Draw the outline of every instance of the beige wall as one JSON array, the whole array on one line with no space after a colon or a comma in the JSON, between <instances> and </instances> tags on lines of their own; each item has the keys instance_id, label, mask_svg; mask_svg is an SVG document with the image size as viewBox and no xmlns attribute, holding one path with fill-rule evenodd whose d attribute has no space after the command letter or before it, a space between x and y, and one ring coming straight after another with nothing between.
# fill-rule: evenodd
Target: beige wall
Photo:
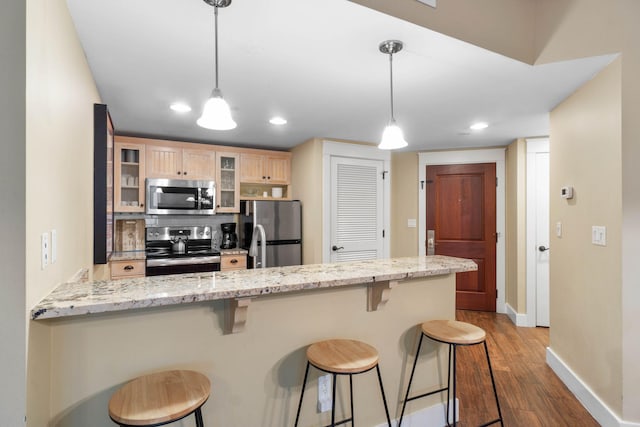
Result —
<instances>
[{"instance_id":1,"label":"beige wall","mask_svg":"<svg viewBox=\"0 0 640 427\"><path fill-rule=\"evenodd\" d=\"M403 282L392 291L390 300L381 311L366 312L366 287L362 285L259 297L250 304L246 331L231 335L223 335L224 305L222 301L81 317L58 321L38 321L42 327L50 329L52 337L51 368L52 427L113 427L106 410L110 394L126 381L138 375L168 368L198 369L212 379L212 396L202 409L206 426L265 426L280 427L293 425L305 366L304 354L306 346L315 341L336 337L337 330L341 337L352 337L369 343L378 349L385 390L392 416L398 417L397 401L406 383L412 360L406 356L414 352L418 337L416 325L428 318L454 318L455 276L449 275ZM375 372L354 377L354 405L359 424L369 426L381 424L384 418ZM435 345L427 343L414 385L418 390L438 383ZM315 409L317 398L317 371L312 370L301 418L301 426L326 425L328 413L323 414L321 423ZM411 412L441 402L441 397L411 403L407 410ZM439 355L441 363L446 361L446 348ZM348 404L343 390L339 401Z\"/></svg>"},{"instance_id":2,"label":"beige wall","mask_svg":"<svg viewBox=\"0 0 640 427\"><path fill-rule=\"evenodd\" d=\"M93 103L100 99L64 0L29 0L27 4L26 148L26 311L60 283L66 281L82 268L92 268L93 156ZM28 426L45 426L49 415L49 361L50 353L49 330L36 326L29 329L28 368ZM49 233L49 239L53 229L57 230L58 240L57 262L42 270L40 266L40 240L42 233Z\"/></svg>"},{"instance_id":3,"label":"beige wall","mask_svg":"<svg viewBox=\"0 0 640 427\"><path fill-rule=\"evenodd\" d=\"M529 0L487 0L481 1L455 0L439 0L436 10L415 0L352 0L352 1L447 35L528 63L533 63L535 42L534 35L534 22L532 18L535 14L536 2Z\"/></svg>"},{"instance_id":4,"label":"beige wall","mask_svg":"<svg viewBox=\"0 0 640 427\"><path fill-rule=\"evenodd\" d=\"M391 160L391 240L390 257L418 256L418 228L408 228L407 219L414 219L418 224L418 155L414 152L405 152L403 153L393 153Z\"/></svg>"},{"instance_id":5,"label":"beige wall","mask_svg":"<svg viewBox=\"0 0 640 427\"><path fill-rule=\"evenodd\" d=\"M591 0L537 0L535 19L535 60L537 64L618 52L622 49L621 40L622 26L620 22L621 14L625 14L624 1L616 0L611 1Z\"/></svg>"},{"instance_id":6,"label":"beige wall","mask_svg":"<svg viewBox=\"0 0 640 427\"><path fill-rule=\"evenodd\" d=\"M623 413L625 419L640 422L640 367L638 363L640 356L640 323L637 318L640 307L640 264L637 259L640 252L640 179L638 179L638 165L640 161L640 82L638 78L640 74L640 26L637 21L640 14L640 2L633 0L620 1L623 33L622 42L622 181L622 311L623 339L622 343L623 353L622 361L623 367Z\"/></svg>"},{"instance_id":7,"label":"beige wall","mask_svg":"<svg viewBox=\"0 0 640 427\"><path fill-rule=\"evenodd\" d=\"M517 313L526 314L526 140L518 139L509 145L506 150L506 187L506 220L506 237L505 245L506 253L506 270L505 299L507 304Z\"/></svg>"},{"instance_id":8,"label":"beige wall","mask_svg":"<svg viewBox=\"0 0 640 427\"><path fill-rule=\"evenodd\" d=\"M302 208L303 264L322 263L323 211L323 165L322 140L316 138L299 145L292 150L292 163L291 176L293 184L293 198L301 200Z\"/></svg>"},{"instance_id":9,"label":"beige wall","mask_svg":"<svg viewBox=\"0 0 640 427\"><path fill-rule=\"evenodd\" d=\"M550 169L550 223L562 222L563 233L561 239L552 234L550 245L553 249L550 254L551 348L616 414L622 414L622 360L621 229L622 194L621 189L621 60L615 62L553 110L551 117L551 131L552 139ZM591 245L591 229L593 225L606 226L607 247ZM569 200L554 197L564 185L574 186L574 198Z\"/></svg>"},{"instance_id":10,"label":"beige wall","mask_svg":"<svg viewBox=\"0 0 640 427\"><path fill-rule=\"evenodd\" d=\"M0 388L0 424L11 426L21 426L25 415L26 399L25 368L26 331L25 312L25 244L24 240L25 226L25 77L25 2L18 1L0 2L0 55L2 63L0 67L0 146L0 234L5 242L0 247L0 320L0 377L2 381Z\"/></svg>"}]
</instances>

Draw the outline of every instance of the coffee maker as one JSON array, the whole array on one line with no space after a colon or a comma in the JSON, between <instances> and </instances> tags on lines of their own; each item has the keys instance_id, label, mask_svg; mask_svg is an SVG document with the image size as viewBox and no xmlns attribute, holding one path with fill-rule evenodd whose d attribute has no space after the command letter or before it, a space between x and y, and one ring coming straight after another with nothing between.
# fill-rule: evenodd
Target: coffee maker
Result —
<instances>
[{"instance_id":1,"label":"coffee maker","mask_svg":"<svg viewBox=\"0 0 640 427\"><path fill-rule=\"evenodd\" d=\"M231 249L236 248L237 244L236 223L221 223L222 236L221 245L220 244L221 249Z\"/></svg>"}]
</instances>

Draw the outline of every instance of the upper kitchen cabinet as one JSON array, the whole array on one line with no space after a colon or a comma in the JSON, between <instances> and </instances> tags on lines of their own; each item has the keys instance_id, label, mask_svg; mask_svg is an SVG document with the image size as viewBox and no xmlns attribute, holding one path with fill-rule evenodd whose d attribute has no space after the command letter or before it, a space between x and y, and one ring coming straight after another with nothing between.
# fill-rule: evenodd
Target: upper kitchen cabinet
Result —
<instances>
[{"instance_id":1,"label":"upper kitchen cabinet","mask_svg":"<svg viewBox=\"0 0 640 427\"><path fill-rule=\"evenodd\" d=\"M212 149L191 148L190 146L196 144L188 144L188 148L167 142L162 144L147 144L146 151L147 177L152 178L173 178L197 180L214 180L216 168L216 152Z\"/></svg>"},{"instance_id":2,"label":"upper kitchen cabinet","mask_svg":"<svg viewBox=\"0 0 640 427\"><path fill-rule=\"evenodd\" d=\"M114 147L114 203L116 212L144 212L145 188L145 145L137 143L123 142L124 138L116 137Z\"/></svg>"},{"instance_id":3,"label":"upper kitchen cabinet","mask_svg":"<svg viewBox=\"0 0 640 427\"><path fill-rule=\"evenodd\" d=\"M216 157L217 177L216 181L217 189L217 206L216 211L219 213L235 213L239 212L239 183L238 176L239 170L238 168L240 155L238 153L226 152L217 152Z\"/></svg>"},{"instance_id":4,"label":"upper kitchen cabinet","mask_svg":"<svg viewBox=\"0 0 640 427\"><path fill-rule=\"evenodd\" d=\"M268 154L252 153L242 153L240 161L241 166L240 171L240 180L242 183L263 184L286 185L290 184L290 178L291 158L290 153L285 153L273 152Z\"/></svg>"}]
</instances>

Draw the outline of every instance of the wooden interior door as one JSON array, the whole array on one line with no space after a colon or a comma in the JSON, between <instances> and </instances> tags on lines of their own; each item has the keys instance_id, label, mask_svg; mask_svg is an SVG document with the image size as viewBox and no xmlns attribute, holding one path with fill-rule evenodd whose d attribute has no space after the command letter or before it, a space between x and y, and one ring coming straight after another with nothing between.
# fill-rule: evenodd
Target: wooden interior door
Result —
<instances>
[{"instance_id":1,"label":"wooden interior door","mask_svg":"<svg viewBox=\"0 0 640 427\"><path fill-rule=\"evenodd\" d=\"M456 309L496 311L496 244L497 240L496 227L496 172L495 163L426 166L427 188L426 204L427 246L426 254L431 253L473 259L479 267L475 272L458 273L456 281ZM429 229L434 231L434 239L430 242ZM429 247L432 242L433 248Z\"/></svg>"}]
</instances>

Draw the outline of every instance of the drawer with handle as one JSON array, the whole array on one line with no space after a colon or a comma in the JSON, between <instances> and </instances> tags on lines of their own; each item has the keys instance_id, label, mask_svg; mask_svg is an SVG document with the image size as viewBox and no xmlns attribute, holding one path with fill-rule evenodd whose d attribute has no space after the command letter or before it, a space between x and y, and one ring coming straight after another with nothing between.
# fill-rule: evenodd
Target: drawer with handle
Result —
<instances>
[{"instance_id":1,"label":"drawer with handle","mask_svg":"<svg viewBox=\"0 0 640 427\"><path fill-rule=\"evenodd\" d=\"M235 270L246 269L246 255L224 255L224 253L221 257L221 271L226 271Z\"/></svg>"},{"instance_id":2,"label":"drawer with handle","mask_svg":"<svg viewBox=\"0 0 640 427\"><path fill-rule=\"evenodd\" d=\"M111 274L112 279L124 278L141 277L145 277L145 260L123 260L121 261L112 261L110 266Z\"/></svg>"}]
</instances>

